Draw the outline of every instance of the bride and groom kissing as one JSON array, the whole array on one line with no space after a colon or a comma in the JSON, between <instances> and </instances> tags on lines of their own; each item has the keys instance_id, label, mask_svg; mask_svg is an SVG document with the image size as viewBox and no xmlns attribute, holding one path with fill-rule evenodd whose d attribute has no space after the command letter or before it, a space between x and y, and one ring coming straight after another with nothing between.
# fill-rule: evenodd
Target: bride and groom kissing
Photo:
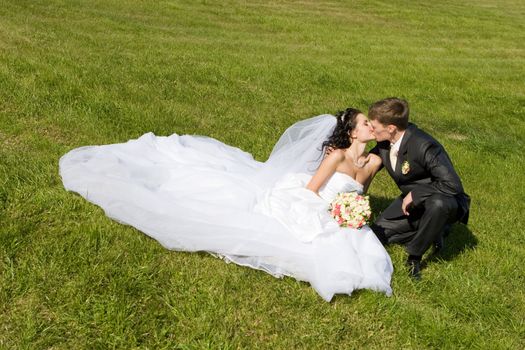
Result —
<instances>
[{"instance_id":1,"label":"bride and groom kissing","mask_svg":"<svg viewBox=\"0 0 525 350\"><path fill-rule=\"evenodd\" d=\"M357 109L349 108L335 116L323 115L298 122L287 129L274 147L269 159L260 163L248 153L209 137L171 134L168 138L148 133L134 140L119 144L83 147L72 150L60 159L60 172L65 188L75 192L103 208L106 215L120 222L133 226L158 241L168 249L188 251L206 251L229 262L262 270L277 277L288 276L308 282L324 300L330 301L335 294L351 294L354 289L369 289L391 294L390 282L393 269L391 260L383 245L389 243L405 243L411 277L420 278L420 259L430 246L440 247L448 226L457 220L467 223L469 200L445 150L435 139L408 122L409 110L405 100L390 98L372 104L367 117ZM388 171L402 193L378 218L372 225L356 229L338 226L326 209L339 192L365 192L376 173L383 167ZM375 139L378 144L366 155L365 150L367 143Z\"/></svg>"},{"instance_id":2,"label":"bride and groom kissing","mask_svg":"<svg viewBox=\"0 0 525 350\"><path fill-rule=\"evenodd\" d=\"M368 156L364 157L364 147L362 143L360 149L353 147L341 147L330 140L324 144L329 147L327 158L310 182L316 184L316 178L323 170L323 165L330 163L331 159L339 159L342 165L338 165L338 171L352 172L351 168L357 166L355 178L360 176L359 165L355 161L363 158L370 163L368 172L364 171L364 183L368 185L379 168L385 168L402 193L388 206L370 227L383 244L394 243L404 244L408 254L407 263L411 277L417 280L421 279L421 260L424 253L433 245L435 255L443 249L445 235L449 234L452 223L459 221L466 224L468 220L470 199L466 193L447 153L441 144L409 121L409 107L407 101L397 98L388 98L372 104L368 113L368 120L356 109L347 109L345 113L340 114L342 124L347 113L357 114L354 127L350 127L355 134L351 135L351 139L356 139L358 145L360 140L367 141L365 126L370 128L370 135L377 143ZM359 123L361 119L364 127L359 135ZM315 191L316 186L307 186Z\"/></svg>"}]
</instances>

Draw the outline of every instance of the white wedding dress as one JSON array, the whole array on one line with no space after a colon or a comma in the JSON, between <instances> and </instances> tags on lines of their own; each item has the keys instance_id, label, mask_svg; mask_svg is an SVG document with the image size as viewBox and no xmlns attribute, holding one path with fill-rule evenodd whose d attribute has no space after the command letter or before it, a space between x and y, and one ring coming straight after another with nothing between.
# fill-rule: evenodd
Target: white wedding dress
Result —
<instances>
[{"instance_id":1,"label":"white wedding dress","mask_svg":"<svg viewBox=\"0 0 525 350\"><path fill-rule=\"evenodd\" d=\"M284 133L266 162L257 162L250 154L207 137L174 134L168 137L160 137L149 133L127 143L84 147L72 150L60 159L60 172L65 188L75 192L103 208L107 216L136 228L150 236L169 249L187 251L207 251L228 261L265 271L277 277L285 275L308 282L328 302L337 293L351 294L353 290L367 288L391 295L390 279L393 270L390 257L368 226L358 230L340 227L328 214L328 205L338 192L362 191L362 185L346 174L335 173L317 195L304 188L321 161L321 144L332 133L336 119L329 115L322 115L295 124Z\"/></svg>"}]
</instances>

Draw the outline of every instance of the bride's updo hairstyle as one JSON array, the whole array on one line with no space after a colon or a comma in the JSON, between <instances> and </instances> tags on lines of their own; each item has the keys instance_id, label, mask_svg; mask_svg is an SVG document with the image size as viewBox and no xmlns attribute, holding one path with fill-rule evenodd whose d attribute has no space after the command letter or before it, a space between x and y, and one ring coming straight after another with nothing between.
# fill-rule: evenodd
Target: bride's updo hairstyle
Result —
<instances>
[{"instance_id":1,"label":"bride's updo hairstyle","mask_svg":"<svg viewBox=\"0 0 525 350\"><path fill-rule=\"evenodd\" d=\"M357 115L362 114L360 110L353 108L347 108L346 110L338 112L335 117L337 118L337 123L335 128L332 134L322 145L323 151L330 147L336 149L345 149L350 147L351 143L350 138L350 134L357 124L356 119Z\"/></svg>"}]
</instances>

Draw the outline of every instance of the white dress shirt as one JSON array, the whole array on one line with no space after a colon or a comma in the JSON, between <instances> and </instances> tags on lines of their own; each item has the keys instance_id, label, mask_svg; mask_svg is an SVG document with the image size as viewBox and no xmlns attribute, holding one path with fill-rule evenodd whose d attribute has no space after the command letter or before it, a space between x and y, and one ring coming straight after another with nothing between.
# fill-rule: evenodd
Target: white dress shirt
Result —
<instances>
[{"instance_id":1,"label":"white dress shirt","mask_svg":"<svg viewBox=\"0 0 525 350\"><path fill-rule=\"evenodd\" d=\"M399 150L404 134L404 132L399 139L393 144L390 145L390 153L389 153L391 165L393 170L395 171L396 167L397 159Z\"/></svg>"}]
</instances>

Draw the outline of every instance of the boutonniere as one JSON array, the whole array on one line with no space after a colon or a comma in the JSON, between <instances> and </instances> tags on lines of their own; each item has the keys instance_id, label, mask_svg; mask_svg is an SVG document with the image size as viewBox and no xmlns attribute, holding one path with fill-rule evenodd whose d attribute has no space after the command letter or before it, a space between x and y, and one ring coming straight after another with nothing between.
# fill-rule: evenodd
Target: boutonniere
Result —
<instances>
[{"instance_id":1,"label":"boutonniere","mask_svg":"<svg viewBox=\"0 0 525 350\"><path fill-rule=\"evenodd\" d=\"M406 159L402 164L401 170L403 175L405 175L409 173L410 171L410 165L408 161Z\"/></svg>"}]
</instances>

